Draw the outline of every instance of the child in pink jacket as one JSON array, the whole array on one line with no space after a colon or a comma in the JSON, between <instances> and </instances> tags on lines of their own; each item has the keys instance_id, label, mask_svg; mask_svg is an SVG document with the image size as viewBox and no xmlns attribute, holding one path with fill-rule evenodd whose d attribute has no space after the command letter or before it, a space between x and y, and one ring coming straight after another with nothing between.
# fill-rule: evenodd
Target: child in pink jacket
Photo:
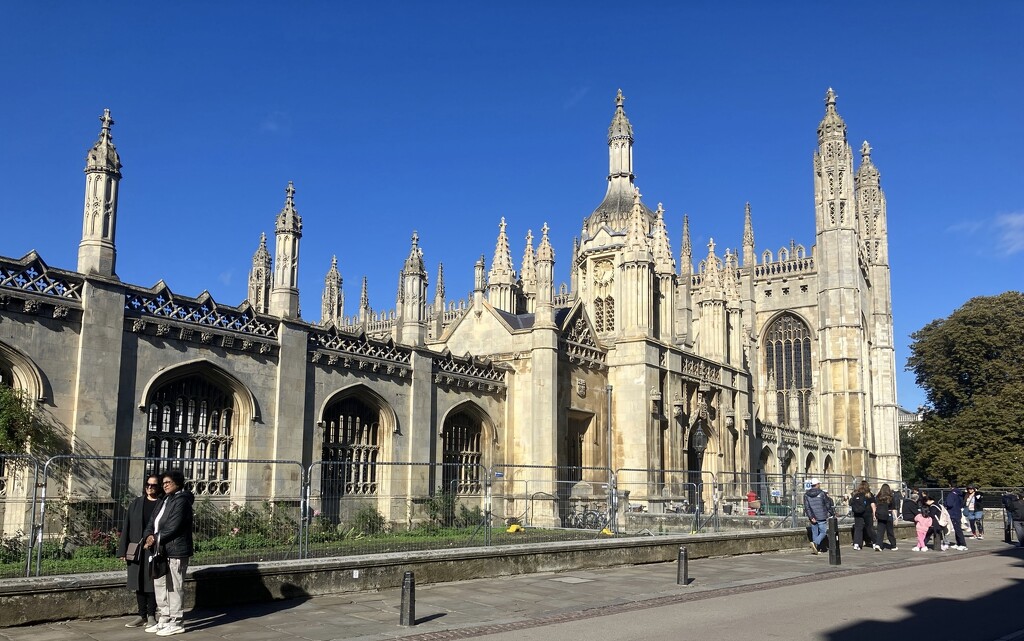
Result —
<instances>
[{"instance_id":1,"label":"child in pink jacket","mask_svg":"<svg viewBox=\"0 0 1024 641\"><path fill-rule=\"evenodd\" d=\"M914 519L918 542L918 546L913 548L914 551L927 551L926 538L933 525L933 518L928 514L923 512L915 515Z\"/></svg>"}]
</instances>

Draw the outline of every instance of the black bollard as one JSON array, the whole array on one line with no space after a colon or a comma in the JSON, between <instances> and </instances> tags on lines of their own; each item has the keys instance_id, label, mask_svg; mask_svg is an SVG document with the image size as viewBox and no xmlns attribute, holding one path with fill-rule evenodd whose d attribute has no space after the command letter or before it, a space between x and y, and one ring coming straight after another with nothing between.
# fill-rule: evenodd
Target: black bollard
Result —
<instances>
[{"instance_id":1,"label":"black bollard","mask_svg":"<svg viewBox=\"0 0 1024 641\"><path fill-rule=\"evenodd\" d=\"M407 570L404 574L402 589L402 596L400 618L400 626L413 626L416 624L415 609L415 581L413 572Z\"/></svg>"},{"instance_id":2,"label":"black bollard","mask_svg":"<svg viewBox=\"0 0 1024 641\"><path fill-rule=\"evenodd\" d=\"M1012 536L1011 532L1012 526L1012 522L1010 518L1008 512L1007 514L1004 509L1004 542L1008 544L1012 543Z\"/></svg>"},{"instance_id":3,"label":"black bollard","mask_svg":"<svg viewBox=\"0 0 1024 641\"><path fill-rule=\"evenodd\" d=\"M834 515L829 517L828 522L829 561L829 565L841 565L841 552L839 538L838 521Z\"/></svg>"},{"instance_id":4,"label":"black bollard","mask_svg":"<svg viewBox=\"0 0 1024 641\"><path fill-rule=\"evenodd\" d=\"M678 553L677 582L677 585L687 586L689 582L688 575L688 553L685 546L680 546Z\"/></svg>"}]
</instances>

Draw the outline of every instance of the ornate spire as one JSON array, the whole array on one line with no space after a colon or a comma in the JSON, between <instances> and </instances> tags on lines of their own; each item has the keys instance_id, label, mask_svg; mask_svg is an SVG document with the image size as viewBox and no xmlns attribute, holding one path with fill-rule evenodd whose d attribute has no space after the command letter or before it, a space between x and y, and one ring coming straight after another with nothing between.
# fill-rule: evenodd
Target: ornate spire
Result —
<instances>
[{"instance_id":1,"label":"ornate spire","mask_svg":"<svg viewBox=\"0 0 1024 641\"><path fill-rule=\"evenodd\" d=\"M702 283L702 287L705 293L705 297L711 299L717 299L723 295L723 282L722 277L723 265L721 260L717 256L715 252L716 243L710 237L708 245L708 253L706 258L703 262L704 266L704 277Z\"/></svg>"},{"instance_id":2,"label":"ornate spire","mask_svg":"<svg viewBox=\"0 0 1024 641\"><path fill-rule=\"evenodd\" d=\"M295 189L293 184L290 180L287 185L285 203L276 220L274 276L274 283L271 295L270 313L287 318L297 318L299 314L299 297L297 273L299 256L299 240L302 235L302 221L296 210L294 201Z\"/></svg>"},{"instance_id":3,"label":"ornate spire","mask_svg":"<svg viewBox=\"0 0 1024 641\"><path fill-rule=\"evenodd\" d=\"M276 225L276 231L280 232L285 231L296 233L301 237L302 224L301 218L298 214L294 201L295 189L292 181L288 181L286 189L286 197L284 205L277 218Z\"/></svg>"},{"instance_id":4,"label":"ornate spire","mask_svg":"<svg viewBox=\"0 0 1024 641\"><path fill-rule=\"evenodd\" d=\"M606 194L602 202L584 222L583 242L595 236L600 228L606 225L614 232L622 232L628 228L635 192L633 168L633 129L625 113L623 105L625 99L620 89L615 99L616 107L608 132L609 164L608 184ZM641 204L643 210L647 218L644 230L646 234L653 223L654 213Z\"/></svg>"},{"instance_id":5,"label":"ornate spire","mask_svg":"<svg viewBox=\"0 0 1024 641\"><path fill-rule=\"evenodd\" d=\"M681 275L687 276L692 274L693 267L692 252L692 247L691 243L688 216L684 214L683 219L682 243L680 263Z\"/></svg>"},{"instance_id":6,"label":"ornate spire","mask_svg":"<svg viewBox=\"0 0 1024 641\"><path fill-rule=\"evenodd\" d=\"M554 327L553 309L554 295L554 269L555 255L548 236L549 229L546 221L542 227L542 235L538 246L536 263L537 267L537 291L535 304L536 322L536 327Z\"/></svg>"},{"instance_id":7,"label":"ornate spire","mask_svg":"<svg viewBox=\"0 0 1024 641\"><path fill-rule=\"evenodd\" d=\"M445 300L445 293L444 274L443 263L439 262L435 290L435 301L440 301L442 308ZM443 309L439 310L443 312Z\"/></svg>"},{"instance_id":8,"label":"ornate spire","mask_svg":"<svg viewBox=\"0 0 1024 641\"><path fill-rule=\"evenodd\" d=\"M259 313L267 313L269 308L269 299L272 281L272 259L267 247L266 233L261 233L259 246L253 256L251 269L249 275L249 289L248 300L251 306Z\"/></svg>"},{"instance_id":9,"label":"ornate spire","mask_svg":"<svg viewBox=\"0 0 1024 641\"><path fill-rule=\"evenodd\" d=\"M525 238L526 242L520 273L524 291L527 293L531 293L535 291L537 275L535 262L536 260L533 244L533 239L532 230L528 230L527 234Z\"/></svg>"},{"instance_id":10,"label":"ornate spire","mask_svg":"<svg viewBox=\"0 0 1024 641\"><path fill-rule=\"evenodd\" d=\"M871 159L871 155L872 149L866 139L862 144L861 151L862 159L856 175L855 183L857 187L874 186L878 186L879 182L879 173Z\"/></svg>"},{"instance_id":11,"label":"ornate spire","mask_svg":"<svg viewBox=\"0 0 1024 641\"><path fill-rule=\"evenodd\" d=\"M868 142L864 141L861 148L862 159L855 176L855 197L859 230L864 250L870 263L875 264L888 264L886 199L880 184L880 173L871 158L871 148Z\"/></svg>"},{"instance_id":12,"label":"ornate spire","mask_svg":"<svg viewBox=\"0 0 1024 641\"><path fill-rule=\"evenodd\" d=\"M836 95L831 87L827 90L825 99L826 109L825 115L818 127L818 134L819 144L823 143L827 140L846 140L846 124L839 115L836 109Z\"/></svg>"},{"instance_id":13,"label":"ornate spire","mask_svg":"<svg viewBox=\"0 0 1024 641\"><path fill-rule=\"evenodd\" d=\"M111 131L114 121L111 117L109 109L104 109L104 114L98 119L102 122L101 131L97 141L93 146L87 156L86 174L92 171L109 172L117 178L121 178L120 170L122 166L112 138Z\"/></svg>"},{"instance_id":14,"label":"ornate spire","mask_svg":"<svg viewBox=\"0 0 1024 641\"><path fill-rule=\"evenodd\" d=\"M656 219L654 227L653 242L653 254L655 261L655 268L657 273L662 274L672 274L675 270L675 261L671 249L667 231L664 219L664 211L662 203L659 203L656 212Z\"/></svg>"},{"instance_id":15,"label":"ornate spire","mask_svg":"<svg viewBox=\"0 0 1024 641\"><path fill-rule=\"evenodd\" d=\"M744 221L743 244L743 266L751 266L756 264L755 243L753 228L752 224L751 207L749 201L745 205Z\"/></svg>"},{"instance_id":16,"label":"ornate spire","mask_svg":"<svg viewBox=\"0 0 1024 641\"><path fill-rule=\"evenodd\" d=\"M641 201L641 195L638 188L634 188L633 207L629 221L629 225L625 245L627 250L642 251L650 249L647 238L644 211Z\"/></svg>"},{"instance_id":17,"label":"ornate spire","mask_svg":"<svg viewBox=\"0 0 1024 641\"><path fill-rule=\"evenodd\" d=\"M508 285L515 282L516 276L511 255L508 238L506 231L506 222L503 216L499 224L499 231L493 256L492 265L488 277L489 283L492 287L496 285Z\"/></svg>"},{"instance_id":18,"label":"ornate spire","mask_svg":"<svg viewBox=\"0 0 1024 641\"><path fill-rule=\"evenodd\" d=\"M411 239L411 247L409 255L406 260L403 271L408 274L426 275L423 259L423 252L418 243L419 239L418 234L414 229Z\"/></svg>"},{"instance_id":19,"label":"ornate spire","mask_svg":"<svg viewBox=\"0 0 1024 641\"><path fill-rule=\"evenodd\" d=\"M332 259L330 268L325 277L325 283L322 298L321 321L322 326L332 323L336 326L341 324L344 311L344 295L342 289L343 280L337 267L337 258L335 254Z\"/></svg>"},{"instance_id":20,"label":"ornate spire","mask_svg":"<svg viewBox=\"0 0 1024 641\"><path fill-rule=\"evenodd\" d=\"M540 261L553 263L555 259L555 254L548 236L549 228L546 222L542 225L542 237L537 250L537 257L536 259L539 263Z\"/></svg>"},{"instance_id":21,"label":"ornate spire","mask_svg":"<svg viewBox=\"0 0 1024 641\"><path fill-rule=\"evenodd\" d=\"M481 255L474 265L474 293L482 293L486 287L486 277L485 256Z\"/></svg>"},{"instance_id":22,"label":"ornate spire","mask_svg":"<svg viewBox=\"0 0 1024 641\"><path fill-rule=\"evenodd\" d=\"M621 140L633 143L633 129L626 115L623 107L625 98L620 87L617 92L615 99L616 108L608 132L608 141L610 145L615 141Z\"/></svg>"},{"instance_id":23,"label":"ornate spire","mask_svg":"<svg viewBox=\"0 0 1024 641\"><path fill-rule=\"evenodd\" d=\"M366 322L372 314L372 310L370 306L368 294L368 283L367 278L365 275L362 280L360 299L360 305L359 314L361 322Z\"/></svg>"},{"instance_id":24,"label":"ornate spire","mask_svg":"<svg viewBox=\"0 0 1024 641\"><path fill-rule=\"evenodd\" d=\"M94 274L110 277L115 277L116 248L115 237L117 217L118 189L122 166L111 136L111 128L114 123L108 108L100 118L102 126L99 138L87 154L85 171L86 179L83 220L83 232L78 254L78 271L85 274Z\"/></svg>"}]
</instances>

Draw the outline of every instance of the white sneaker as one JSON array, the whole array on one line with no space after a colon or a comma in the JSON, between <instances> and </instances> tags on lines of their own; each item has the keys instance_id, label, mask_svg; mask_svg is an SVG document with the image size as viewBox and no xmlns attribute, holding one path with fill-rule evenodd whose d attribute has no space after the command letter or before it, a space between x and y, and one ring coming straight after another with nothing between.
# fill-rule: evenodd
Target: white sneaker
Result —
<instances>
[{"instance_id":1,"label":"white sneaker","mask_svg":"<svg viewBox=\"0 0 1024 641\"><path fill-rule=\"evenodd\" d=\"M892 551L897 551L900 549L896 546L894 546L890 548Z\"/></svg>"},{"instance_id":2,"label":"white sneaker","mask_svg":"<svg viewBox=\"0 0 1024 641\"><path fill-rule=\"evenodd\" d=\"M873 550L877 551L881 551L882 548L879 545L875 544L873 546Z\"/></svg>"},{"instance_id":3,"label":"white sneaker","mask_svg":"<svg viewBox=\"0 0 1024 641\"><path fill-rule=\"evenodd\" d=\"M155 635L159 636L168 636L183 633L186 631L182 625L178 624L169 623Z\"/></svg>"},{"instance_id":4,"label":"white sneaker","mask_svg":"<svg viewBox=\"0 0 1024 641\"><path fill-rule=\"evenodd\" d=\"M957 546L957 549L961 551L966 551L968 550L967 546L961 545L962 546Z\"/></svg>"},{"instance_id":5,"label":"white sneaker","mask_svg":"<svg viewBox=\"0 0 1024 641\"><path fill-rule=\"evenodd\" d=\"M979 535L975 538L977 538L977 540L983 540L983 535Z\"/></svg>"},{"instance_id":6,"label":"white sneaker","mask_svg":"<svg viewBox=\"0 0 1024 641\"><path fill-rule=\"evenodd\" d=\"M861 546L857 544L853 544L853 549L856 550L860 550L861 548Z\"/></svg>"},{"instance_id":7,"label":"white sneaker","mask_svg":"<svg viewBox=\"0 0 1024 641\"><path fill-rule=\"evenodd\" d=\"M145 628L144 632L151 633L157 633L165 627L165 622L157 622L157 623L146 628Z\"/></svg>"}]
</instances>

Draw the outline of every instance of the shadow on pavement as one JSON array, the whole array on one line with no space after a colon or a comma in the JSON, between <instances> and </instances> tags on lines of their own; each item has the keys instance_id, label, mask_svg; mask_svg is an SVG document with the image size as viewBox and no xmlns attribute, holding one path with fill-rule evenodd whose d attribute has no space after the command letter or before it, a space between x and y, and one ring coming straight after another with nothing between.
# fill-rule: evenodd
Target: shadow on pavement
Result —
<instances>
[{"instance_id":1,"label":"shadow on pavement","mask_svg":"<svg viewBox=\"0 0 1024 641\"><path fill-rule=\"evenodd\" d=\"M201 569L194 574L202 576L204 580L196 582L196 590L193 610L186 615L190 630L207 629L245 619L264 616L296 607L312 598L307 592L295 584L287 583L277 585L273 591L266 585L255 564L232 565L232 575L237 577L239 572L251 571L252 581L240 583L233 579L229 587L220 584L216 577L223 571L217 567Z\"/></svg>"},{"instance_id":2,"label":"shadow on pavement","mask_svg":"<svg viewBox=\"0 0 1024 641\"><path fill-rule=\"evenodd\" d=\"M1024 601L1024 577L1007 577L1013 584L982 597L968 600L927 597L929 585L920 585L922 600L908 607L907 616L889 621L863 620L841 629L825 633L821 638L830 641L862 641L869 639L925 638L935 641L965 641L995 639L1019 631L1024 625L1018 611ZM869 593L849 604L849 610L864 619L870 619L873 600ZM1024 550L1014 548L993 553L998 555L1018 557L1017 567L1024 567L1024 559L1021 555Z\"/></svg>"}]
</instances>

